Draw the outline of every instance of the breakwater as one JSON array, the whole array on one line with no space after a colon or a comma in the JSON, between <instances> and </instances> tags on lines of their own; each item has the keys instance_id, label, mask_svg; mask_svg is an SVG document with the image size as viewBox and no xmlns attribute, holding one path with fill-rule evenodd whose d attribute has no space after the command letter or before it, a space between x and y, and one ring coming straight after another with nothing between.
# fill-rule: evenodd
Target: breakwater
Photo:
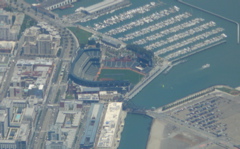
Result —
<instances>
[{"instance_id":1,"label":"breakwater","mask_svg":"<svg viewBox=\"0 0 240 149\"><path fill-rule=\"evenodd\" d=\"M184 0L176 0L179 2L183 4L199 10L215 16L219 18L223 19L229 22L236 24L237 28L237 42L239 45L240 41L240 37L239 33L240 35L240 30L239 23L238 22L233 20L217 14L204 9L193 5L183 1Z\"/></svg>"}]
</instances>

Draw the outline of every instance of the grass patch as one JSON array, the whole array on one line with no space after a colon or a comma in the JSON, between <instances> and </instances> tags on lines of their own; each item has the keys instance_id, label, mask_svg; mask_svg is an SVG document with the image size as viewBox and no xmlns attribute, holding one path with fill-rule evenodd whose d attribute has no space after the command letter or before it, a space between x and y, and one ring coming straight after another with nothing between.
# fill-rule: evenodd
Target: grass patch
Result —
<instances>
[{"instance_id":1,"label":"grass patch","mask_svg":"<svg viewBox=\"0 0 240 149\"><path fill-rule=\"evenodd\" d=\"M84 44L84 45L88 43L88 38L92 36L92 33L86 31L78 28L76 27L68 27L69 30L72 31L72 32L76 37L78 40L79 44Z\"/></svg>"},{"instance_id":2,"label":"grass patch","mask_svg":"<svg viewBox=\"0 0 240 149\"><path fill-rule=\"evenodd\" d=\"M142 79L143 75L130 70L124 69L102 69L100 74L98 80L123 80L128 81L133 84L136 84Z\"/></svg>"},{"instance_id":3,"label":"grass patch","mask_svg":"<svg viewBox=\"0 0 240 149\"><path fill-rule=\"evenodd\" d=\"M55 104L58 103L60 96L61 92L59 88L57 93L56 96L56 97L54 101Z\"/></svg>"},{"instance_id":4,"label":"grass patch","mask_svg":"<svg viewBox=\"0 0 240 149\"><path fill-rule=\"evenodd\" d=\"M25 15L21 28L19 33L21 33L18 35L22 35L20 34L25 31L25 29L29 28L29 27L37 25L37 21L34 20L34 19L27 15Z\"/></svg>"},{"instance_id":5,"label":"grass patch","mask_svg":"<svg viewBox=\"0 0 240 149\"><path fill-rule=\"evenodd\" d=\"M9 12L13 12L14 10L11 6L7 6L2 9Z\"/></svg>"},{"instance_id":6,"label":"grass patch","mask_svg":"<svg viewBox=\"0 0 240 149\"><path fill-rule=\"evenodd\" d=\"M224 87L220 87L222 88L216 88L219 90L227 93L232 95L236 95L240 94L240 91L239 91L235 89Z\"/></svg>"},{"instance_id":7,"label":"grass patch","mask_svg":"<svg viewBox=\"0 0 240 149\"><path fill-rule=\"evenodd\" d=\"M75 98L74 94L67 94L65 98L68 99L75 99Z\"/></svg>"}]
</instances>

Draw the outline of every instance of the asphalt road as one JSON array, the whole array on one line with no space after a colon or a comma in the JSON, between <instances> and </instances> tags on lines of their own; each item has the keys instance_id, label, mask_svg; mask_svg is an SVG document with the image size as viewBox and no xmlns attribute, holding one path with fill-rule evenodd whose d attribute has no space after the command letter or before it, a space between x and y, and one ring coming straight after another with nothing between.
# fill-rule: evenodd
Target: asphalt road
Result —
<instances>
[{"instance_id":1,"label":"asphalt road","mask_svg":"<svg viewBox=\"0 0 240 149\"><path fill-rule=\"evenodd\" d=\"M21 37L18 42L18 47L16 51L17 52L15 57L14 57L10 63L9 69L7 73L6 71L6 77L4 82L2 86L0 97L0 100L3 100L4 96L5 97L9 87L11 79L13 75L15 64L18 60L20 57L20 53L21 47L23 43L23 37Z\"/></svg>"}]
</instances>

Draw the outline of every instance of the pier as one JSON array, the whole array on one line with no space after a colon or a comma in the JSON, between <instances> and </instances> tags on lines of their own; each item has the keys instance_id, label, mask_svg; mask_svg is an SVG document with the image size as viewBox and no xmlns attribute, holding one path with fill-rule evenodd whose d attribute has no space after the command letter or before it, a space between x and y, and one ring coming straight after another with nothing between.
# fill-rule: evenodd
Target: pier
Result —
<instances>
[{"instance_id":1,"label":"pier","mask_svg":"<svg viewBox=\"0 0 240 149\"><path fill-rule=\"evenodd\" d=\"M226 40L222 41L221 41L214 44L201 49L191 53L178 58L171 61L172 63L176 63L181 60L188 57L196 54L203 51L216 46L220 45L227 42L226 41Z\"/></svg>"},{"instance_id":2,"label":"pier","mask_svg":"<svg viewBox=\"0 0 240 149\"><path fill-rule=\"evenodd\" d=\"M239 23L235 21L225 17L209 11L199 7L193 5L185 2L182 0L178 0L178 2L179 2L186 5L199 10L210 14L222 19L232 23L236 24L237 28L237 42L239 45L240 41L240 34L239 36L240 32Z\"/></svg>"}]
</instances>

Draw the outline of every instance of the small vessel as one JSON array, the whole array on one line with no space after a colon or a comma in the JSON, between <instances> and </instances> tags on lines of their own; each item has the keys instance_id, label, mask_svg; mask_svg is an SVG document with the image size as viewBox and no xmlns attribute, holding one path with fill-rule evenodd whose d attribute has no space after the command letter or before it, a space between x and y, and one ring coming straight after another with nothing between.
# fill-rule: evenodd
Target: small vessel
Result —
<instances>
[{"instance_id":1,"label":"small vessel","mask_svg":"<svg viewBox=\"0 0 240 149\"><path fill-rule=\"evenodd\" d=\"M210 67L210 64L206 64L202 66L201 69L205 69Z\"/></svg>"}]
</instances>

